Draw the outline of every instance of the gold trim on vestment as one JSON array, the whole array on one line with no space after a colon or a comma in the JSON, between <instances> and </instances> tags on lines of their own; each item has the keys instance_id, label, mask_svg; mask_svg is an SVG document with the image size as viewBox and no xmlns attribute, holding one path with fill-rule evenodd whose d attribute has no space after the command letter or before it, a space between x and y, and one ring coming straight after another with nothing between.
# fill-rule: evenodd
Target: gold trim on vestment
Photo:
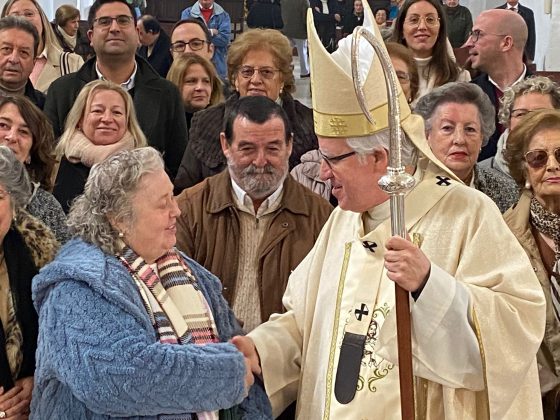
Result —
<instances>
[{"instance_id":1,"label":"gold trim on vestment","mask_svg":"<svg viewBox=\"0 0 560 420\"><path fill-rule=\"evenodd\" d=\"M337 344L336 344L338 335L337 333L340 317L340 309L344 290L345 280L350 258L350 254L352 243L350 242L345 244L345 248L342 268L339 280L339 284L337 292L337 296L333 326L331 344L329 354L326 382L326 391L325 412L323 418L324 420L328 420L330 416L330 408L332 391L333 375L334 362Z\"/></svg>"},{"instance_id":2,"label":"gold trim on vestment","mask_svg":"<svg viewBox=\"0 0 560 420\"><path fill-rule=\"evenodd\" d=\"M474 331L476 335L479 346L480 353L482 361L484 387L484 391L478 391L484 393L484 399L485 407L484 414L486 415L486 419L490 419L490 407L488 392L487 374L486 363L486 357L483 344L481 335L480 328L476 314L476 312L472 306L470 312L471 318L473 322L474 327ZM485 420L478 417L478 413L481 411L477 408L477 420Z\"/></svg>"}]
</instances>

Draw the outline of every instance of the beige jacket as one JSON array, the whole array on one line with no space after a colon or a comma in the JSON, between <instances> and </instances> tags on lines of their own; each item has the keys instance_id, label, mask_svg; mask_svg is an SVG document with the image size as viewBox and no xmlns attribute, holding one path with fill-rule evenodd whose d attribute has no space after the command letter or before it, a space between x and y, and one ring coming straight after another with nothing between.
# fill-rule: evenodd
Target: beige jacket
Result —
<instances>
[{"instance_id":1,"label":"beige jacket","mask_svg":"<svg viewBox=\"0 0 560 420\"><path fill-rule=\"evenodd\" d=\"M62 76L71 73L76 72L84 63L83 59L79 55L72 53L64 53L64 58L61 64L61 60L63 57L63 52L54 46L50 46L46 50L47 61L38 78L34 86L34 88L46 94L49 87L52 82Z\"/></svg>"}]
</instances>

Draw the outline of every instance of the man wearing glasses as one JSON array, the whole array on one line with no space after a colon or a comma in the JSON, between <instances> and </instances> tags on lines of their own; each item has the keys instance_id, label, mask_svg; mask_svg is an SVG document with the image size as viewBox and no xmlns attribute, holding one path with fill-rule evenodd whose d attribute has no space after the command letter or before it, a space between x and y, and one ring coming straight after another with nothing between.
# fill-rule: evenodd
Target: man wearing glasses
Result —
<instances>
[{"instance_id":1,"label":"man wearing glasses","mask_svg":"<svg viewBox=\"0 0 560 420\"><path fill-rule=\"evenodd\" d=\"M50 86L45 106L45 112L51 121L56 136L60 136L64 128L65 119L82 87L89 82L98 79L106 79L120 85L132 95L138 121L151 146L162 152L168 174L174 179L180 163L188 138L183 102L177 88L170 82L164 79L142 58L136 55L139 39L136 27L136 19L132 7L124 0L97 0L91 7L88 18L89 27L88 36L96 55L85 63L79 71L58 79Z\"/></svg>"},{"instance_id":2,"label":"man wearing glasses","mask_svg":"<svg viewBox=\"0 0 560 420\"><path fill-rule=\"evenodd\" d=\"M211 37L211 42L214 48L214 54L212 60L221 79L226 81L227 77L227 66L226 62L227 54L227 48L230 42L231 28L231 20L229 14L218 4L211 0L199 0L194 5L183 10L181 17L182 20L193 18L202 20L209 30Z\"/></svg>"},{"instance_id":3,"label":"man wearing glasses","mask_svg":"<svg viewBox=\"0 0 560 420\"><path fill-rule=\"evenodd\" d=\"M500 99L507 88L532 75L523 62L523 53L528 35L527 26L521 16L506 10L492 9L481 13L476 19L473 25L473 29L465 45L468 50L471 67L484 73L475 78L472 82L480 86L489 97L496 109L496 115L498 115ZM504 129L496 117L496 130L489 140L487 145L483 147L478 159L480 161L495 156L497 149L497 141Z\"/></svg>"}]
</instances>

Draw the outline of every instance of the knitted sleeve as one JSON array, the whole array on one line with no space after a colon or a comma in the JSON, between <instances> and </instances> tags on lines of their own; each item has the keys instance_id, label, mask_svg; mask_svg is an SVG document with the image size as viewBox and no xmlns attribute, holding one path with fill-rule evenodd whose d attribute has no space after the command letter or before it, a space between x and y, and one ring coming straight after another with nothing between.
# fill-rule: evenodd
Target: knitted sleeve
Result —
<instances>
[{"instance_id":1,"label":"knitted sleeve","mask_svg":"<svg viewBox=\"0 0 560 420\"><path fill-rule=\"evenodd\" d=\"M244 384L245 366L243 356L229 343L172 346L155 342L153 332L146 331L141 321L111 303L111 297L103 297L81 282L61 282L50 291L40 310L40 347L37 357L40 363L49 365L57 380L69 387L74 396L81 401L93 412L111 416L143 416L211 411L239 404L245 395ZM43 416L49 413L35 413Z\"/></svg>"}]
</instances>

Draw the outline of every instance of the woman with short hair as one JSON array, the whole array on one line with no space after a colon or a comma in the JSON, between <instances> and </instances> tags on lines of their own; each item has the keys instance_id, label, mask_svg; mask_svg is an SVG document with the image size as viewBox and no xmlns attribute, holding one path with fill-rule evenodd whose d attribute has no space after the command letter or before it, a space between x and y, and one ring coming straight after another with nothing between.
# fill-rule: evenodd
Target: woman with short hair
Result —
<instances>
[{"instance_id":1,"label":"woman with short hair","mask_svg":"<svg viewBox=\"0 0 560 420\"><path fill-rule=\"evenodd\" d=\"M453 82L437 88L420 99L413 112L424 117L427 141L436 157L466 184L484 193L494 201L502 213L518 200L518 190L514 182L508 177L498 171L488 168L481 168L477 163L478 156L482 147L487 143L495 128L495 110L487 95L475 84L464 82Z\"/></svg>"},{"instance_id":2,"label":"woman with short hair","mask_svg":"<svg viewBox=\"0 0 560 420\"><path fill-rule=\"evenodd\" d=\"M89 40L85 37L83 37L79 28L80 20L80 11L75 7L68 4L64 4L57 9L55 13L55 18L52 23L52 27L55 34L64 51L67 52L74 52L79 55L85 60L94 54L93 50L89 44Z\"/></svg>"},{"instance_id":3,"label":"woman with short hair","mask_svg":"<svg viewBox=\"0 0 560 420\"><path fill-rule=\"evenodd\" d=\"M60 162L53 193L60 203L65 212L69 210L72 200L83 192L84 186L92 166L117 152L147 145L147 140L140 127L137 120L131 96L120 86L105 80L95 80L85 85L80 92L66 119L65 130L56 147L56 153Z\"/></svg>"},{"instance_id":4,"label":"woman with short hair","mask_svg":"<svg viewBox=\"0 0 560 420\"><path fill-rule=\"evenodd\" d=\"M38 331L37 314L33 306L31 291L32 279L45 264L53 259L58 248L58 243L51 230L25 210L32 192L27 173L12 151L4 146L0 146L0 388L0 418L27 418L32 394Z\"/></svg>"},{"instance_id":5,"label":"woman with short hair","mask_svg":"<svg viewBox=\"0 0 560 420\"><path fill-rule=\"evenodd\" d=\"M252 29L241 34L230 46L228 52L228 76L231 84L236 90L225 102L196 113L192 120L188 143L174 184L178 192L224 170L227 163L220 144L220 135L224 119L241 96L266 96L280 104L286 113L293 129L293 147L289 162L290 169L298 164L301 156L307 151L318 148L317 138L314 132L313 111L293 98L292 94L295 90L295 83L292 66L292 48L288 39L278 31L270 29Z\"/></svg>"},{"instance_id":6,"label":"woman with short hair","mask_svg":"<svg viewBox=\"0 0 560 420\"><path fill-rule=\"evenodd\" d=\"M31 22L37 30L40 39L34 69L30 76L30 79L35 89L39 90L45 93L52 82L62 76L77 71L84 63L82 57L73 53L65 53L55 34L49 21L39 3L35 0L9 0L4 6L2 10L1 17L9 15L21 16Z\"/></svg>"},{"instance_id":7,"label":"woman with short hair","mask_svg":"<svg viewBox=\"0 0 560 420\"><path fill-rule=\"evenodd\" d=\"M544 339L537 354L537 360L545 420L556 419L560 409L559 399L560 395L560 344L560 266L560 110L540 110L527 114L509 135L505 152L505 158L511 175L522 191L518 203L504 215L504 219L527 253L544 292L547 307Z\"/></svg>"},{"instance_id":8,"label":"woman with short hair","mask_svg":"<svg viewBox=\"0 0 560 420\"><path fill-rule=\"evenodd\" d=\"M200 419L234 418L249 419L271 419L271 410L264 389L254 384L249 361L228 340L241 330L221 293L220 281L205 269L175 249L176 219L180 213L173 195L173 186L166 173L161 155L153 148L146 147L116 153L93 168L82 195L74 203L70 212L68 224L76 238L63 247L53 262L42 270L32 283L35 303L39 316L39 342L32 413L39 419L80 418L103 419L114 417Z\"/></svg>"}]
</instances>

